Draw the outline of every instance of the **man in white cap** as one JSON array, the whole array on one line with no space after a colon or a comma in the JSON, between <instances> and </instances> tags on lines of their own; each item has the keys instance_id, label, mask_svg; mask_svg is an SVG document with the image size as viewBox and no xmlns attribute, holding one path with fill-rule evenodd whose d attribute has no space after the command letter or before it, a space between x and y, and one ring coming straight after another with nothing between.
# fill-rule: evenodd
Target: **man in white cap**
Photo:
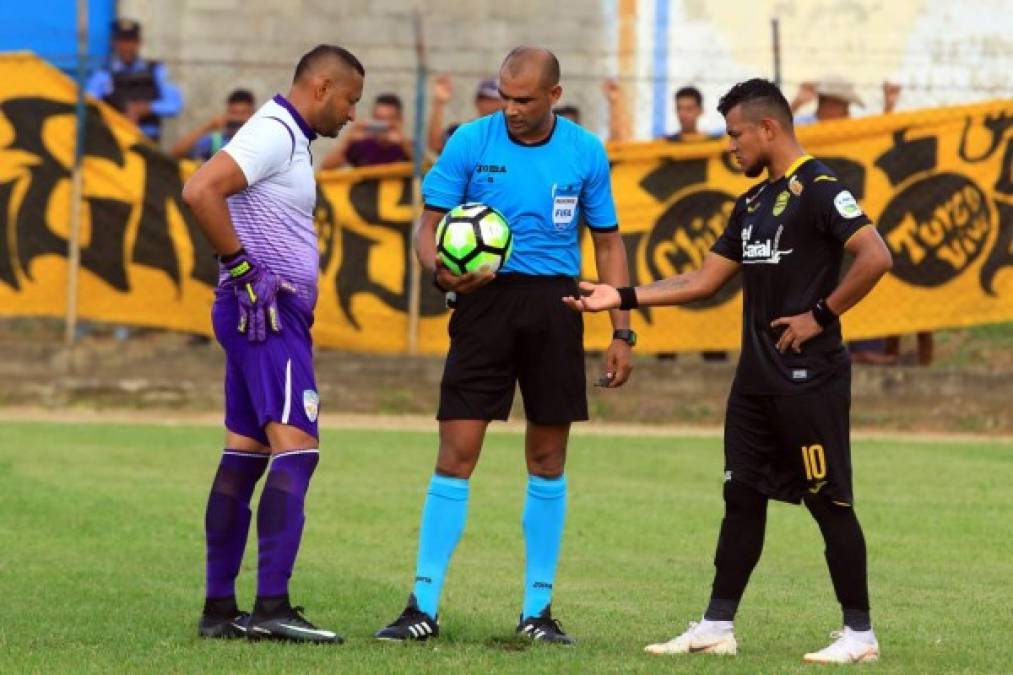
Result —
<instances>
[{"instance_id":1,"label":"man in white cap","mask_svg":"<svg viewBox=\"0 0 1013 675\"><path fill-rule=\"evenodd\" d=\"M799 125L847 118L851 117L850 108L851 104L864 108L864 103L857 93L852 83L839 76L829 76L818 82L803 82L791 104L792 113L796 115L795 124ZM814 115L797 115L798 110L814 99L816 100L816 110Z\"/></svg>"}]
</instances>

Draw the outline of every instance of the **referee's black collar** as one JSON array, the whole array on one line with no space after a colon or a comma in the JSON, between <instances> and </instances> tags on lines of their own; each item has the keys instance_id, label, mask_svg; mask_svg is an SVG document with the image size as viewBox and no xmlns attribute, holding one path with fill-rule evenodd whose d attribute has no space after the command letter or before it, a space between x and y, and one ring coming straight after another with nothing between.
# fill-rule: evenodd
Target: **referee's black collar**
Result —
<instances>
[{"instance_id":1,"label":"referee's black collar","mask_svg":"<svg viewBox=\"0 0 1013 675\"><path fill-rule=\"evenodd\" d=\"M552 128L547 136L543 139L534 143L527 143L516 137L510 132L506 119L505 114L501 113L508 138L514 143L523 147L537 147L545 145L550 142L558 126L558 116L553 112L553 123Z\"/></svg>"},{"instance_id":2,"label":"referee's black collar","mask_svg":"<svg viewBox=\"0 0 1013 675\"><path fill-rule=\"evenodd\" d=\"M311 142L317 138L317 134L312 129L301 115L283 95L277 94L273 97L273 101L287 110L299 127L305 137Z\"/></svg>"}]
</instances>

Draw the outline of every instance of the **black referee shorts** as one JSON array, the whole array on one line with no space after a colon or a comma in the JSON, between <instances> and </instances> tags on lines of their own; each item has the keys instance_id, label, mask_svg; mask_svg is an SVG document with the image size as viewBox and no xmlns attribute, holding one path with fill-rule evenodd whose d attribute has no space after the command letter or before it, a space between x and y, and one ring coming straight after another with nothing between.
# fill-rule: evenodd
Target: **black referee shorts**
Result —
<instances>
[{"instance_id":1,"label":"black referee shorts","mask_svg":"<svg viewBox=\"0 0 1013 675\"><path fill-rule=\"evenodd\" d=\"M741 393L733 386L728 402L724 434L726 479L744 483L772 499L798 504L806 494L823 494L839 504L851 505L853 501L849 424L851 375L848 368L815 389L793 395L751 395Z\"/></svg>"},{"instance_id":2,"label":"black referee shorts","mask_svg":"<svg viewBox=\"0 0 1013 675\"><path fill-rule=\"evenodd\" d=\"M511 408L515 389L519 382L527 419L537 424L555 425L588 419L583 343L583 318L560 301L563 296L577 294L576 280L568 277L552 277L502 273L490 283L474 292L459 295L449 323L450 345L442 378L438 419L507 420Z\"/></svg>"}]
</instances>

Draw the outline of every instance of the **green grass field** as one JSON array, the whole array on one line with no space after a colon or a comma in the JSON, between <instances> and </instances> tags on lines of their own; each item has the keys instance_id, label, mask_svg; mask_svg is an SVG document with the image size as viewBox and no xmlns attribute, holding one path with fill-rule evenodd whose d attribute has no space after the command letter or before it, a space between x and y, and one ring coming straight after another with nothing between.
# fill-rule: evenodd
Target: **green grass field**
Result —
<instances>
[{"instance_id":1,"label":"green grass field","mask_svg":"<svg viewBox=\"0 0 1013 675\"><path fill-rule=\"evenodd\" d=\"M523 578L523 542L519 526L525 478L518 434L492 433L473 482L469 522L451 568L441 610L443 637L434 644L378 644L369 635L401 611L412 577L420 506L434 456L434 435L392 431L324 431L325 452L309 495L307 527L291 593L313 621L344 634L346 645L325 647L200 641L194 634L203 591L203 512L221 436L215 428L5 423L0 451L0 672L543 672L802 672L801 653L823 646L840 619L824 564L819 532L804 509L779 504L771 508L766 548L736 622L741 653L735 659L650 657L641 652L644 643L669 638L699 616L708 597L712 556L721 510L721 455L719 439L575 437L569 454L570 510L554 606L566 629L580 641L575 649L528 646L513 639ZM869 544L873 614L884 655L874 672L1013 672L1013 593L1013 444L982 442L859 441L854 448L858 507ZM250 605L255 579L255 540L253 536L239 586L241 604Z\"/></svg>"}]
</instances>

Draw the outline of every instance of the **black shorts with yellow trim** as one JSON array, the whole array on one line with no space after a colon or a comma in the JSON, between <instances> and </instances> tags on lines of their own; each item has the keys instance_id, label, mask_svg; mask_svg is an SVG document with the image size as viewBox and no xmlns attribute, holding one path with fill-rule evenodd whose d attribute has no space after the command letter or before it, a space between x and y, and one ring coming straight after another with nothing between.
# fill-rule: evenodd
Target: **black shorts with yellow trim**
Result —
<instances>
[{"instance_id":1,"label":"black shorts with yellow trim","mask_svg":"<svg viewBox=\"0 0 1013 675\"><path fill-rule=\"evenodd\" d=\"M500 274L492 282L471 293L459 294L449 324L450 346L441 383L438 419L507 420L515 391L519 383L527 419L537 424L561 424L588 419L583 343L583 318L564 304L561 297L578 293L576 280L569 277Z\"/></svg>"},{"instance_id":2,"label":"black shorts with yellow trim","mask_svg":"<svg viewBox=\"0 0 1013 675\"><path fill-rule=\"evenodd\" d=\"M807 495L820 494L841 505L853 505L852 471L849 428L851 375L850 368L840 371L820 386L795 395L755 395L742 393L733 386L728 402L724 434L726 480L734 480L750 486L770 498L797 504Z\"/></svg>"}]
</instances>

